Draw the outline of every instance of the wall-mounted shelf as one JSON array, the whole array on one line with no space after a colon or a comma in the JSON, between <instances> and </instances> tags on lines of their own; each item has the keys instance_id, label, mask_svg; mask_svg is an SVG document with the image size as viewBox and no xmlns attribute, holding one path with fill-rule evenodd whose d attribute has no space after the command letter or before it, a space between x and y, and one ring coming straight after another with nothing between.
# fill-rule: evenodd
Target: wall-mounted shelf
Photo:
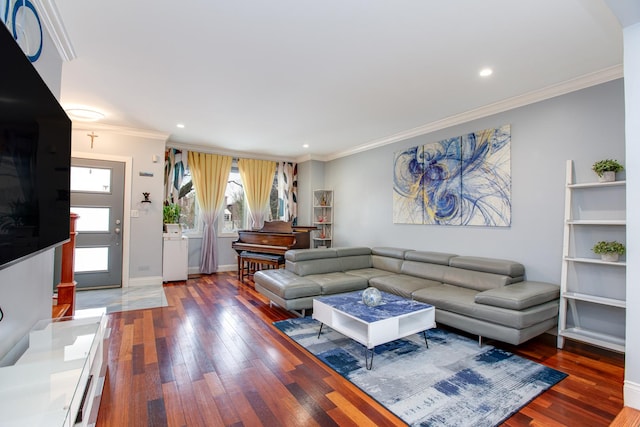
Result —
<instances>
[{"instance_id":1,"label":"wall-mounted shelf","mask_svg":"<svg viewBox=\"0 0 640 427\"><path fill-rule=\"evenodd\" d=\"M332 190L315 190L313 193L313 225L319 228L313 232L312 239L314 248L325 247L332 247L333 241L333 207L334 195Z\"/></svg>"}]
</instances>

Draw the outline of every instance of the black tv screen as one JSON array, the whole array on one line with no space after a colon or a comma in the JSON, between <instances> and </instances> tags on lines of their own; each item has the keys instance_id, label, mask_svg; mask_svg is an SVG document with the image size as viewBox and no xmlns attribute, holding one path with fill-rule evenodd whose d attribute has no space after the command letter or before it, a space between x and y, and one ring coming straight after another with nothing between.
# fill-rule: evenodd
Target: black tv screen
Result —
<instances>
[{"instance_id":1,"label":"black tv screen","mask_svg":"<svg viewBox=\"0 0 640 427\"><path fill-rule=\"evenodd\" d=\"M69 239L71 122L58 102L33 66L26 57L5 26L0 24L0 113L0 268L59 244Z\"/></svg>"}]
</instances>

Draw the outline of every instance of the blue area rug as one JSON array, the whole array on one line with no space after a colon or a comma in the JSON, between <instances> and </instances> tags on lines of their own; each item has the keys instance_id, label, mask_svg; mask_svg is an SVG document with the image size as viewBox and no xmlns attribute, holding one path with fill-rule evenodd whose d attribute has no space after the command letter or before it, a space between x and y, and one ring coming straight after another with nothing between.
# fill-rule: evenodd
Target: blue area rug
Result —
<instances>
[{"instance_id":1,"label":"blue area rug","mask_svg":"<svg viewBox=\"0 0 640 427\"><path fill-rule=\"evenodd\" d=\"M541 393L565 378L566 374L488 345L478 346L477 341L440 329L433 329L426 332L430 348L426 348L423 334L418 334L376 347L372 371L365 368L364 346L334 331L325 325L319 340L317 336L320 324L311 318L296 318L273 323L276 327L410 425L435 426L493 426L501 423Z\"/></svg>"}]
</instances>

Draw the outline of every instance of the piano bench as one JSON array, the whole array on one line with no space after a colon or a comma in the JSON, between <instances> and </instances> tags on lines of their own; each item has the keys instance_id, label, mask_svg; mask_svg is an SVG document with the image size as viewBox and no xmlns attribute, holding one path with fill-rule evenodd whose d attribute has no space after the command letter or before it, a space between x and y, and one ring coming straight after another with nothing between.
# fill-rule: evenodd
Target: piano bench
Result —
<instances>
[{"instance_id":1,"label":"piano bench","mask_svg":"<svg viewBox=\"0 0 640 427\"><path fill-rule=\"evenodd\" d=\"M280 255L272 254L258 253L246 251L240 252L239 265L240 269L238 273L240 281L244 281L244 276L251 276L258 270L264 269L279 268L283 265L285 261L284 256Z\"/></svg>"}]
</instances>

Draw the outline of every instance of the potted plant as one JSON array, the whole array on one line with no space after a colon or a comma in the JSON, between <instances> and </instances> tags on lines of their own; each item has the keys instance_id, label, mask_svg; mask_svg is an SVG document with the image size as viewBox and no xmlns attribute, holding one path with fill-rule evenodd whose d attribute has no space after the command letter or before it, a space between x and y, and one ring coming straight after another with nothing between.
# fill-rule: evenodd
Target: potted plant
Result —
<instances>
[{"instance_id":1,"label":"potted plant","mask_svg":"<svg viewBox=\"0 0 640 427\"><path fill-rule=\"evenodd\" d=\"M179 221L181 208L178 204L168 203L163 206L163 221L164 227L166 232L178 234L180 229Z\"/></svg>"},{"instance_id":2,"label":"potted plant","mask_svg":"<svg viewBox=\"0 0 640 427\"><path fill-rule=\"evenodd\" d=\"M600 254L603 261L613 262L617 262L620 255L624 254L626 250L625 245L619 242L615 241L600 241L594 245L592 249L595 254Z\"/></svg>"},{"instance_id":3,"label":"potted plant","mask_svg":"<svg viewBox=\"0 0 640 427\"><path fill-rule=\"evenodd\" d=\"M596 162L593 164L592 169L598 176L600 182L610 182L615 181L615 174L625 169L617 160L608 159L604 159Z\"/></svg>"}]
</instances>

